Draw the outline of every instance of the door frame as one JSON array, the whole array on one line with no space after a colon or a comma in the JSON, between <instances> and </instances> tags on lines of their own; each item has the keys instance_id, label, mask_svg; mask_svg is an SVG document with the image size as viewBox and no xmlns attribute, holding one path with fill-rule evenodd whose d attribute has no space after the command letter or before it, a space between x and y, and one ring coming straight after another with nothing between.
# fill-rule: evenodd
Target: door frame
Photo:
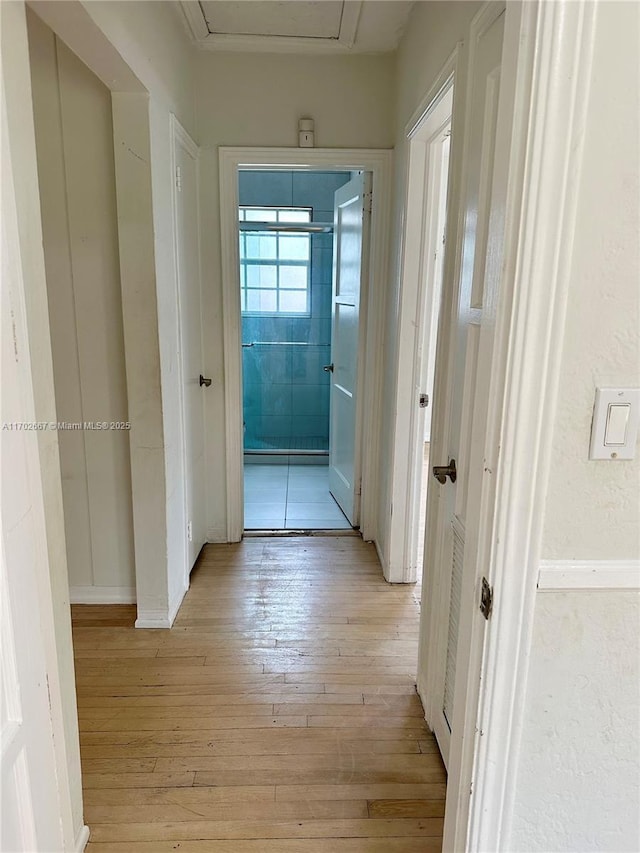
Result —
<instances>
[{"instance_id":1,"label":"door frame","mask_svg":"<svg viewBox=\"0 0 640 853\"><path fill-rule=\"evenodd\" d=\"M15 656L40 658L38 646L42 645L52 755L55 768L57 796L53 802L31 802L34 809L57 810L59 834L57 841L67 850L83 851L90 835L82 815L82 792L74 670L58 438L55 429L24 431L24 454L4 461L2 478L19 477L29 511L11 531L3 529L3 537L10 535L13 549L2 554L8 576L32 574L37 583L25 591L24 604L34 638L33 647L16 646ZM2 395L18 395L23 422L40 424L57 421L53 391L53 371L33 114L31 104L31 80L25 7L21 2L0 7L1 31L0 69L2 157L1 223L9 241L8 252L2 246L4 271L0 286L9 290L15 314L12 320L17 363L9 373L8 387L2 386ZM27 704L21 709L26 719L34 710ZM22 788L24 810L29 810L28 795ZM45 790L35 780L35 799ZM5 665L9 648L4 644Z\"/></svg>"},{"instance_id":2,"label":"door frame","mask_svg":"<svg viewBox=\"0 0 640 853\"><path fill-rule=\"evenodd\" d=\"M383 322L389 247L392 151L384 149L324 149L221 147L219 151L223 297L226 475L227 542L241 541L244 532L241 322L237 229L238 189L237 173L239 169L276 170L280 169L366 171L373 174L373 191L369 275L362 293L361 329L365 338L362 350L369 368L364 375L362 392L363 424L361 469L362 473L360 528L364 540L377 539L377 492L380 436L378 418L365 415L379 412L381 395Z\"/></svg>"},{"instance_id":3,"label":"door frame","mask_svg":"<svg viewBox=\"0 0 640 853\"><path fill-rule=\"evenodd\" d=\"M557 403L574 228L591 71L596 4L536 1L515 3L486 3L471 23L468 48L461 45L459 75L463 81L476 36L506 6L498 135L510 145L497 152L508 164L501 191L505 206L496 213L504 218L504 249L501 265L492 272L497 299L485 444L473 450L480 462L474 487L479 503L476 534L478 546L474 558L465 560L465 574L473 578L460 620L455 712L451 743L443 844L443 851L508 851L527 695L527 681L553 435L547 424L553 423ZM421 618L421 653L429 658L436 603L431 596L423 598L430 608ZM479 609L480 578L485 574L494 590L492 618L486 622ZM438 508L432 500L428 508L427 532L433 530ZM434 394L447 408L446 391L441 377ZM446 411L435 417L437 441ZM418 678L429 690L429 666ZM457 210L455 257L462 223ZM443 306L442 324L449 323L451 306ZM449 244L444 265L455 263ZM458 122L454 103L453 147ZM446 357L443 341L437 357Z\"/></svg>"},{"instance_id":4,"label":"door frame","mask_svg":"<svg viewBox=\"0 0 640 853\"><path fill-rule=\"evenodd\" d=\"M549 424L554 422L557 405L584 135L590 85L597 4L576 4L568 0L553 3L537 2L508 3L502 64L513 72L506 76L514 91L515 110L511 123L512 136L506 192L504 254L501 271L501 298L496 317L496 338L489 395L487 451L493 451L486 466L495 470L486 472L481 501L479 564L485 563L493 590L493 616L482 639L479 630L484 620L477 608L467 639L472 660L468 680L483 681L476 705L462 709L466 732L472 733L473 749L461 748L462 781L469 777L473 797L464 797L469 805L463 833L454 833L452 818L444 826L453 847L464 839L467 850L507 850L509 845L527 697L527 681L553 439Z\"/></svg>"},{"instance_id":5,"label":"door frame","mask_svg":"<svg viewBox=\"0 0 640 853\"><path fill-rule=\"evenodd\" d=\"M427 253L433 249L432 234L439 212L434 194L426 184L430 144L419 137L425 123L446 97L452 94L451 123L453 127L457 80L459 76L459 45L448 59L433 85L405 127L405 137L408 142L408 155L405 173L405 217L400 276L401 284L398 323L398 339L396 397L391 484L393 509L390 526L387 578L389 582L415 583L417 576L417 533L414 522L418 515L420 498L417 479L418 457L416 453L419 421L415 396L416 379L421 373L422 350L427 332L415 318L424 316L425 301L429 293L433 300L433 283L426 281L425 260ZM451 184L453 163L450 156L448 197L452 190ZM437 499L439 492L432 490L431 500ZM433 407L435 395L431 396L429 411Z\"/></svg>"},{"instance_id":6,"label":"door frame","mask_svg":"<svg viewBox=\"0 0 640 853\"><path fill-rule=\"evenodd\" d=\"M182 286L179 273L178 228L177 146L181 145L194 161L196 180L196 222L198 251L197 255L198 273L198 294L202 305L202 279L200 241L200 195L199 191L200 179L200 149L172 112L170 118L170 155L172 182L171 202L172 206L174 275L176 284L175 291L177 338L177 370L181 379L179 383L180 427L180 481L181 501L183 514L182 535L182 548L184 556L183 583L185 594L189 587L191 570L187 527L189 515L187 480L188 466L186 436L186 415L183 380L183 355L182 304L181 300ZM203 365L202 326L200 322L200 360ZM202 405L203 430L205 421L204 399ZM204 432L206 445L206 429Z\"/></svg>"}]
</instances>

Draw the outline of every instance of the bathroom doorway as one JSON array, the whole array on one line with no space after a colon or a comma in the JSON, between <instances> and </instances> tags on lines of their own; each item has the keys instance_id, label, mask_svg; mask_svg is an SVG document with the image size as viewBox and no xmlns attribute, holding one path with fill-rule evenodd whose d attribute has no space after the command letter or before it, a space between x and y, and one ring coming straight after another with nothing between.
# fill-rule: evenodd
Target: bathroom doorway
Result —
<instances>
[{"instance_id":1,"label":"bathroom doorway","mask_svg":"<svg viewBox=\"0 0 640 853\"><path fill-rule=\"evenodd\" d=\"M224 441L227 542L240 541L247 530L278 530L282 528L255 527L245 524L244 480L245 466L245 439L244 382L251 378L243 369L244 354L259 347L243 347L240 231L255 230L255 224L240 228L240 207L312 207L315 213L333 214L333 243L338 264L332 264L332 290L331 361L315 361L329 387L329 488L350 524L366 540L375 540L379 520L380 440L379 406L382 389L382 345L385 284L389 261L388 240L390 229L391 151L374 149L268 149L221 147L219 151L224 350ZM290 188L297 173L312 173L311 183L326 174L345 181L328 201L319 204L302 199L277 201L258 196L240 198L240 183L245 172L291 173ZM290 223L316 234L324 231L322 219L312 213L311 221ZM264 455L301 456L298 448L262 448ZM297 231L285 232L277 219L268 226L293 237ZM307 524L295 524L288 530L314 530ZM340 271L333 289L333 267ZM304 449L305 461L317 454ZM296 452L273 454L277 449ZM256 342L245 337L244 344ZM298 458L284 463L297 464ZM300 342L314 344L311 338Z\"/></svg>"},{"instance_id":2,"label":"bathroom doorway","mask_svg":"<svg viewBox=\"0 0 640 853\"><path fill-rule=\"evenodd\" d=\"M341 496L342 481L351 482L352 476L335 476L331 448L338 427L341 408L334 389L348 383L336 383L332 344L337 326L334 278L334 224L341 197L351 197L351 189L362 177L349 171L267 170L238 170L238 220L242 349L244 500L245 530L343 530L352 528L349 497Z\"/></svg>"}]
</instances>

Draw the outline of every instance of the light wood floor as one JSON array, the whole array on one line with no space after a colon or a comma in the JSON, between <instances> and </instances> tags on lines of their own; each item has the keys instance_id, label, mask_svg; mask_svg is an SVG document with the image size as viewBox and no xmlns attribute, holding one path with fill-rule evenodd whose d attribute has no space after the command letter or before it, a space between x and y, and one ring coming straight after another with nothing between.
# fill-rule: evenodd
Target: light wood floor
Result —
<instances>
[{"instance_id":1,"label":"light wood floor","mask_svg":"<svg viewBox=\"0 0 640 853\"><path fill-rule=\"evenodd\" d=\"M172 631L134 630L134 607L74 606L73 611L86 824L92 829L88 853L325 853L432 853L441 849L446 774L414 688L419 591L416 586L389 586L384 582L374 549L355 537L248 539L239 545L207 546L193 573L191 587Z\"/></svg>"}]
</instances>

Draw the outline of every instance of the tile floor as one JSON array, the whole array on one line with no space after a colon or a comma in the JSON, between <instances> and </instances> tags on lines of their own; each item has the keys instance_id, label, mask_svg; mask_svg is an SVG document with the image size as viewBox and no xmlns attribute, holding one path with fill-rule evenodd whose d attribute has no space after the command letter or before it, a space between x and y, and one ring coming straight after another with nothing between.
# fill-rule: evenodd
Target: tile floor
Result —
<instances>
[{"instance_id":1,"label":"tile floor","mask_svg":"<svg viewBox=\"0 0 640 853\"><path fill-rule=\"evenodd\" d=\"M328 465L264 464L245 464L244 469L245 503L245 529L350 529L350 524L329 492L328 483Z\"/></svg>"}]
</instances>

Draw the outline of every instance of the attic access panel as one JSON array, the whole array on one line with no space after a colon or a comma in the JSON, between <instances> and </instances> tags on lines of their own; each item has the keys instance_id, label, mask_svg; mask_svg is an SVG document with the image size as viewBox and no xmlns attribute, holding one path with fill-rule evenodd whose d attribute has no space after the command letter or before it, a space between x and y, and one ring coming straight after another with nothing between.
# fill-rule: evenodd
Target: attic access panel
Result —
<instances>
[{"instance_id":1,"label":"attic access panel","mask_svg":"<svg viewBox=\"0 0 640 853\"><path fill-rule=\"evenodd\" d=\"M271 0L244 0L240 3L223 0L202 0L201 4L209 33L215 35L233 35L320 38L339 39L341 23L345 3L340 0L322 0L322 2L304 2L300 0L293 2L271 2Z\"/></svg>"},{"instance_id":2,"label":"attic access panel","mask_svg":"<svg viewBox=\"0 0 640 853\"><path fill-rule=\"evenodd\" d=\"M207 0L182 0L181 5L189 31L198 45L207 49L234 50L274 50L288 52L350 49L354 44L363 0L300 0L285 2L278 0Z\"/></svg>"}]
</instances>

